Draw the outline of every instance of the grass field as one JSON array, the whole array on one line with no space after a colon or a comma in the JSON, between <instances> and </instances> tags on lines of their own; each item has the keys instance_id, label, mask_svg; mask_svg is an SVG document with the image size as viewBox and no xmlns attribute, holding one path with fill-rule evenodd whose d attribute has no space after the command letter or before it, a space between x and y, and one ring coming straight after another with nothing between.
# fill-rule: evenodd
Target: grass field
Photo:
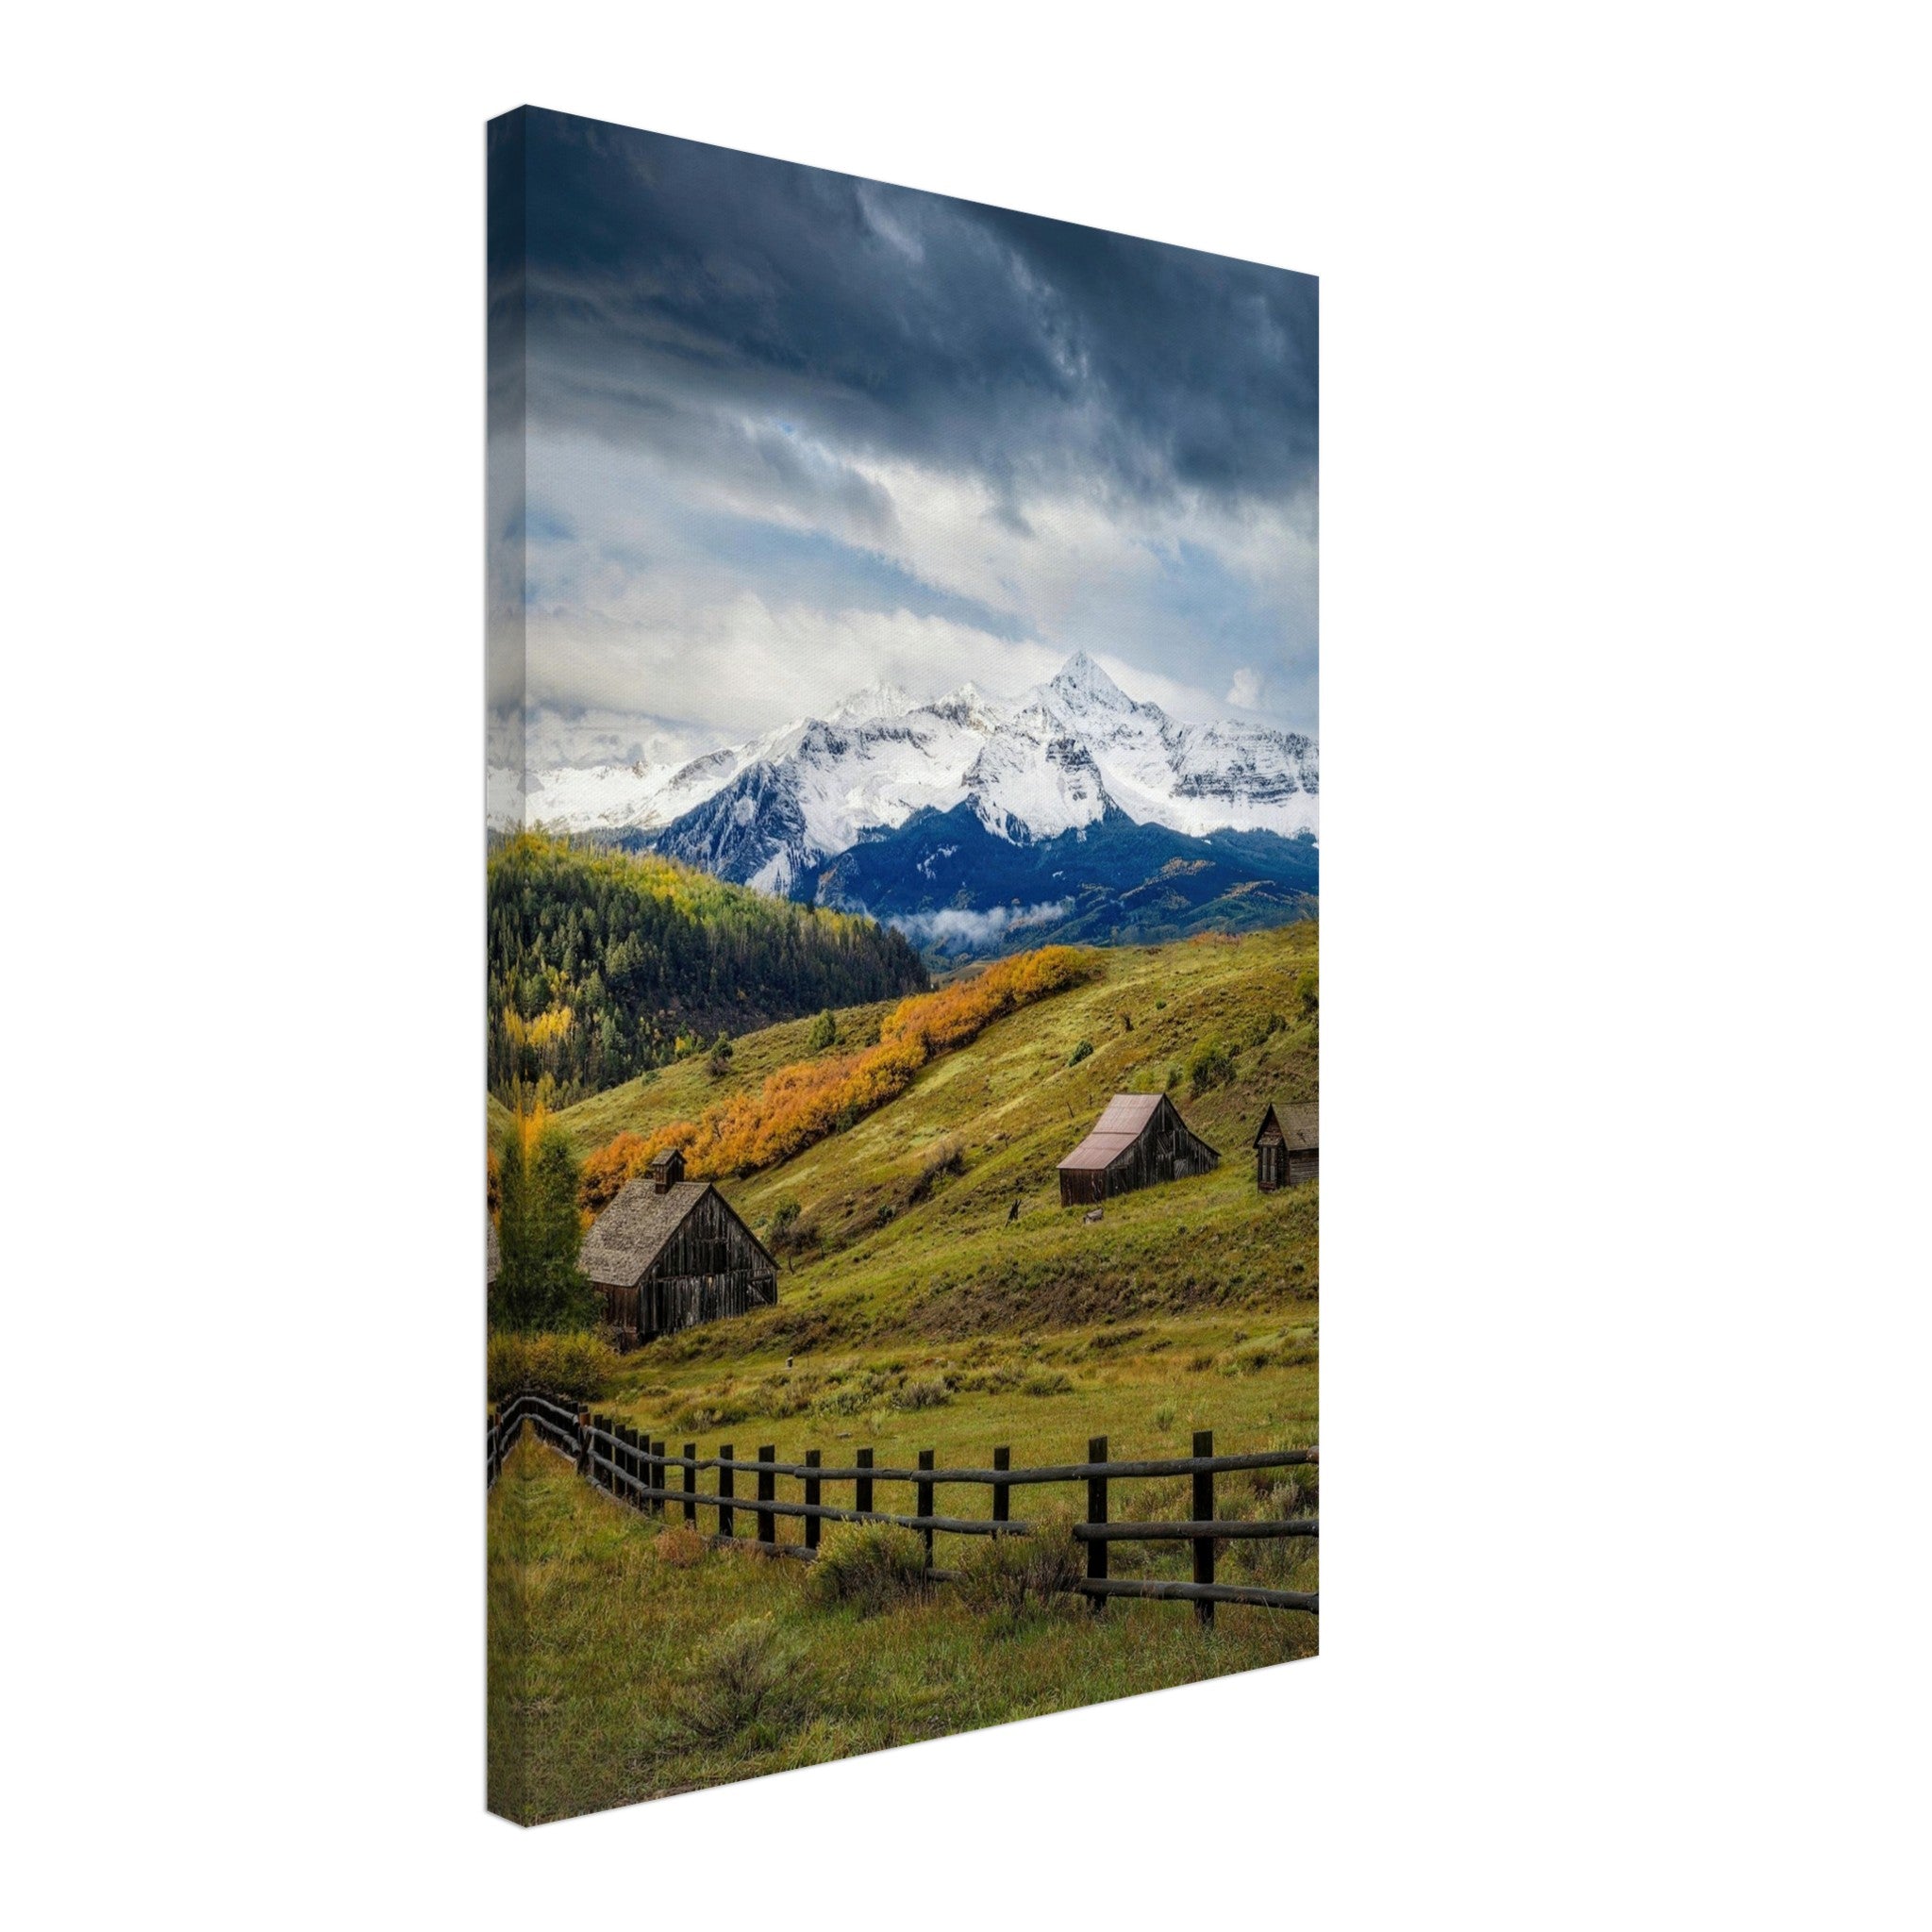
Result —
<instances>
[{"instance_id":1,"label":"grass field","mask_svg":"<svg viewBox=\"0 0 1932 1932\"><path fill-rule=\"evenodd\" d=\"M710 1549L684 1567L658 1555L656 1526L578 1479L570 1464L527 1435L508 1461L490 1504L490 1807L529 1824L1287 1660L1314 1651L1314 1618L1302 1614L1221 1606L1213 1631L1203 1631L1185 1605L1112 1603L1099 1617L1072 1602L1003 1622L974 1613L943 1586L928 1599L867 1617L812 1600L806 1565Z\"/></svg>"},{"instance_id":2,"label":"grass field","mask_svg":"<svg viewBox=\"0 0 1932 1932\"><path fill-rule=\"evenodd\" d=\"M739 1212L769 1240L781 1207L796 1205L776 1308L651 1342L625 1358L614 1390L595 1406L673 1443L776 1445L784 1460L818 1446L831 1464L868 1444L887 1465L935 1448L940 1464L982 1464L1004 1443L1017 1465L1080 1460L1091 1436L1107 1435L1114 1457L1188 1454L1193 1429L1213 1428L1220 1453L1313 1443L1318 1434L1319 1187L1257 1193L1249 1144L1266 1104L1315 1100L1318 1018L1300 997L1317 967L1318 928L1312 924L1100 954L1094 980L1010 1015L924 1070L900 1098L773 1172L720 1184ZM723 1552L678 1571L652 1557L652 1528L526 1442L491 1503L492 1761L509 1816L548 1818L1311 1653L1315 1620L1301 1613L1225 1608L1211 1639L1179 1605L1114 1605L1099 1619L1076 1608L996 1641L943 1591L937 1602L861 1622L806 1603L802 1566ZM1117 1091L1166 1091L1224 1159L1212 1174L1110 1201L1098 1225L1058 1206L1055 1168ZM557 1116L584 1154L625 1128L645 1133L808 1055L803 1020L742 1037L723 1078L692 1059L592 1098ZM783 1724L762 1719L720 1742L679 1728L672 1708L710 1668L698 1655L708 1633L770 1615L758 1643L791 1659L810 1694ZM1312 1545L1230 1544L1224 1575L1264 1562L1293 1566L1256 1579L1297 1590L1317 1588ZM1184 1515L1180 1481L1125 1488L1114 1515ZM1187 1574L1179 1546L1118 1544L1115 1574ZM1227 1513L1305 1513L1313 1497L1273 1498L1224 1479ZM841 1012L837 1051L863 1042L888 1008ZM986 1491L941 1491L941 1513L986 1515ZM909 1497L879 1485L878 1507L909 1510ZM1190 1071L1212 1046L1202 1089Z\"/></svg>"}]
</instances>

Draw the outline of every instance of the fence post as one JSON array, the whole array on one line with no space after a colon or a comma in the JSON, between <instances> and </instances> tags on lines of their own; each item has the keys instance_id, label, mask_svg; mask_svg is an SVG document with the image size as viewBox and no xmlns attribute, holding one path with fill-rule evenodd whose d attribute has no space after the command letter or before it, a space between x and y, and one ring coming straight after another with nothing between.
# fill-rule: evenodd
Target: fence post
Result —
<instances>
[{"instance_id":1,"label":"fence post","mask_svg":"<svg viewBox=\"0 0 1932 1932\"><path fill-rule=\"evenodd\" d=\"M1087 1485L1088 1496L1087 1520L1090 1525L1105 1525L1108 1520L1108 1481L1106 1475L1090 1475ZM1108 1544L1103 1540L1093 1539L1087 1543L1087 1575L1090 1580L1105 1579L1108 1573ZM1105 1463L1108 1459L1108 1440L1105 1435L1089 1439L1088 1457L1089 1463ZM1092 1610L1097 1613L1104 1609L1107 1600L1104 1595L1096 1595L1090 1600Z\"/></svg>"},{"instance_id":2,"label":"fence post","mask_svg":"<svg viewBox=\"0 0 1932 1932\"><path fill-rule=\"evenodd\" d=\"M993 1522L1004 1523L1010 1521L1010 1487L1005 1484L997 1484L992 1487L992 1502L991 1514ZM995 1471L1003 1472L1010 1470L1010 1446L1001 1445L992 1450L992 1466Z\"/></svg>"},{"instance_id":3,"label":"fence post","mask_svg":"<svg viewBox=\"0 0 1932 1932\"><path fill-rule=\"evenodd\" d=\"M658 1440L651 1442L652 1489L661 1491L668 1487L668 1473L665 1462L666 1445L663 1441ZM665 1515L666 1507L664 1496L660 1493L651 1499L650 1507L652 1514L660 1519Z\"/></svg>"},{"instance_id":4,"label":"fence post","mask_svg":"<svg viewBox=\"0 0 1932 1932\"><path fill-rule=\"evenodd\" d=\"M684 1460L682 1488L684 1493L683 1509L684 1521L687 1525L695 1526L698 1517L698 1508L696 1500L697 1474L695 1463L697 1445L694 1441L683 1444Z\"/></svg>"},{"instance_id":5,"label":"fence post","mask_svg":"<svg viewBox=\"0 0 1932 1932\"><path fill-rule=\"evenodd\" d=\"M1192 1514L1197 1523L1214 1521L1214 1474L1212 1471L1196 1471L1192 1479ZM1193 1579L1198 1585L1214 1583L1215 1560L1214 1543L1211 1538L1197 1537L1192 1540L1193 1562ZM1213 1456L1213 1434L1210 1429L1194 1432L1192 1453L1197 1459ZM1203 1628L1211 1628L1214 1622L1214 1604L1210 1601L1200 1601L1194 1605L1197 1621Z\"/></svg>"},{"instance_id":6,"label":"fence post","mask_svg":"<svg viewBox=\"0 0 1932 1932\"><path fill-rule=\"evenodd\" d=\"M622 1499L630 1507L636 1506L636 1431L621 1422L617 1426L620 1444L616 1457L622 1471Z\"/></svg>"},{"instance_id":7,"label":"fence post","mask_svg":"<svg viewBox=\"0 0 1932 1932\"><path fill-rule=\"evenodd\" d=\"M916 1516L929 1517L935 1513L934 1503L935 1485L928 1480L916 1483ZM933 1566L934 1545L934 1531L929 1524L923 1530L925 1569L930 1570ZM935 1450L924 1449L918 1452L918 1468L923 1471L931 1471L935 1464Z\"/></svg>"},{"instance_id":8,"label":"fence post","mask_svg":"<svg viewBox=\"0 0 1932 1932\"><path fill-rule=\"evenodd\" d=\"M588 1432L586 1440L587 1474L593 1485L604 1486L608 1484L608 1473L600 1469L598 1461L599 1438L603 1431L605 1418L600 1412L592 1412L588 1419Z\"/></svg>"},{"instance_id":9,"label":"fence post","mask_svg":"<svg viewBox=\"0 0 1932 1932\"><path fill-rule=\"evenodd\" d=\"M855 1482L855 1509L862 1515L874 1510L874 1496L873 1480L870 1475L860 1475ZM874 1465L874 1451L870 1448L860 1448L855 1452L855 1462L858 1468L869 1471Z\"/></svg>"},{"instance_id":10,"label":"fence post","mask_svg":"<svg viewBox=\"0 0 1932 1932\"><path fill-rule=\"evenodd\" d=\"M805 1519L805 1545L811 1550L818 1550L821 1539L821 1518L809 1516ZM804 1500L808 1507L816 1507L821 1505L821 1484L817 1475L808 1475L804 1480ZM822 1452L814 1447L806 1452L805 1460L808 1468L815 1470L822 1465Z\"/></svg>"},{"instance_id":11,"label":"fence post","mask_svg":"<svg viewBox=\"0 0 1932 1932\"><path fill-rule=\"evenodd\" d=\"M579 1477L589 1477L592 1474L590 1461L590 1438L591 1417L589 1409L580 1407L576 1412L577 1446L576 1467Z\"/></svg>"},{"instance_id":12,"label":"fence post","mask_svg":"<svg viewBox=\"0 0 1932 1932\"><path fill-rule=\"evenodd\" d=\"M721 1538L733 1538L735 1514L729 1501L735 1494L734 1449L731 1444L722 1444L718 1452L721 1464L718 1476L720 1504L718 1509L719 1527L717 1532Z\"/></svg>"},{"instance_id":13,"label":"fence post","mask_svg":"<svg viewBox=\"0 0 1932 1932\"><path fill-rule=\"evenodd\" d=\"M768 1503L775 1499L775 1473L771 1466L776 1456L775 1445L762 1445L758 1448L758 1496L760 1503ZM757 1514L757 1535L759 1544L776 1546L776 1518L774 1512L761 1508Z\"/></svg>"}]
</instances>

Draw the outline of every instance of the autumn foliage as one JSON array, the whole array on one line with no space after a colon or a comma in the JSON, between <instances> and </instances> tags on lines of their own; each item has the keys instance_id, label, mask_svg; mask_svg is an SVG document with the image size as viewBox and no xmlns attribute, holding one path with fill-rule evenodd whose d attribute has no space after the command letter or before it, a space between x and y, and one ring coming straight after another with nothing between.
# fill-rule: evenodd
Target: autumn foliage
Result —
<instances>
[{"instance_id":1,"label":"autumn foliage","mask_svg":"<svg viewBox=\"0 0 1932 1932\"><path fill-rule=\"evenodd\" d=\"M623 1132L584 1163L580 1200L591 1212L600 1211L657 1154L675 1147L683 1150L687 1173L695 1178L747 1175L784 1161L905 1092L922 1068L941 1054L966 1044L989 1024L1006 1014L1085 980L1094 972L1094 956L1083 949L1057 945L1007 958L973 978L902 1002L882 1024L878 1043L856 1053L794 1063L769 1075L758 1090L708 1108L696 1122L674 1122L646 1135Z\"/></svg>"}]
</instances>

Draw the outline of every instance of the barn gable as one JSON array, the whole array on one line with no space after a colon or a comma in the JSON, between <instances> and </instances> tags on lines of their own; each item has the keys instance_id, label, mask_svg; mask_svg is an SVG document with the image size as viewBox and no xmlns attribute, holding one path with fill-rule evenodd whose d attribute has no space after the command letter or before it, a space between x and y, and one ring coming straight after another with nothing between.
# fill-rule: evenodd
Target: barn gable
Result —
<instances>
[{"instance_id":1,"label":"barn gable","mask_svg":"<svg viewBox=\"0 0 1932 1932\"><path fill-rule=\"evenodd\" d=\"M776 1263L711 1182L671 1180L662 1172L629 1181L593 1225L580 1251L579 1266L591 1282L605 1292L607 1321L628 1338L643 1339L776 1303Z\"/></svg>"},{"instance_id":2,"label":"barn gable","mask_svg":"<svg viewBox=\"0 0 1932 1932\"><path fill-rule=\"evenodd\" d=\"M1208 1172L1220 1161L1218 1152L1192 1133L1166 1095L1116 1094L1088 1135L1058 1165L1062 1206L1091 1203L1141 1187Z\"/></svg>"},{"instance_id":3,"label":"barn gable","mask_svg":"<svg viewBox=\"0 0 1932 1932\"><path fill-rule=\"evenodd\" d=\"M1317 1178L1319 1147L1318 1107L1311 1105L1277 1108L1269 1106L1253 1142L1257 1158L1257 1182L1262 1192Z\"/></svg>"}]
</instances>

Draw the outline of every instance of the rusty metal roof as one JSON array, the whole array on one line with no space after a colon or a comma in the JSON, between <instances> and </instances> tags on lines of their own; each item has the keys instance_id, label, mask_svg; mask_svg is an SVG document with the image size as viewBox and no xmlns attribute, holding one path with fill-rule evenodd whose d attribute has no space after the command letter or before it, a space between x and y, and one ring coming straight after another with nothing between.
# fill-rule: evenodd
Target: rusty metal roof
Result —
<instances>
[{"instance_id":1,"label":"rusty metal roof","mask_svg":"<svg viewBox=\"0 0 1932 1932\"><path fill-rule=\"evenodd\" d=\"M1104 1170L1136 1142L1160 1108L1163 1095L1117 1094L1112 1098L1090 1133L1071 1153L1058 1163L1058 1168L1085 1172Z\"/></svg>"}]
</instances>

